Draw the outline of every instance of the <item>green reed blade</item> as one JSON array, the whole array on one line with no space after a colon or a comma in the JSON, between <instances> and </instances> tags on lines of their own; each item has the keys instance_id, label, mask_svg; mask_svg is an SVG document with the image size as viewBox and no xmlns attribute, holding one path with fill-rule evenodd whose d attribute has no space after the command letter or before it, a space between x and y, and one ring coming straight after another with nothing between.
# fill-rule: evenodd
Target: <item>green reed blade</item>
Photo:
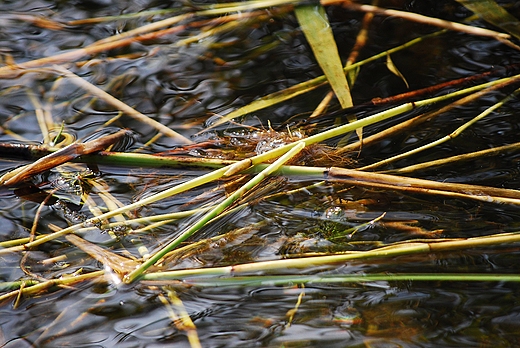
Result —
<instances>
[{"instance_id":1,"label":"green reed blade","mask_svg":"<svg viewBox=\"0 0 520 348\"><path fill-rule=\"evenodd\" d=\"M353 106L352 99L345 74L343 70L343 65L340 58L330 24L324 9L320 4L315 5L305 5L296 7L294 11L303 32L317 60L339 101L342 108L347 108Z\"/></svg>"}]
</instances>

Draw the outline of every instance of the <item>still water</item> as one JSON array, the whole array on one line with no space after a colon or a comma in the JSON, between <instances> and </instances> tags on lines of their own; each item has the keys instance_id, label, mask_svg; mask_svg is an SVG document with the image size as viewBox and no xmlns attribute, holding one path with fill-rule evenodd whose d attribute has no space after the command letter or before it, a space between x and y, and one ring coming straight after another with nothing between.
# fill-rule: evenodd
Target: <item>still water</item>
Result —
<instances>
[{"instance_id":1,"label":"still water","mask_svg":"<svg viewBox=\"0 0 520 348\"><path fill-rule=\"evenodd\" d=\"M507 347L520 345L520 287L514 282L389 281L351 283L224 286L191 286L177 282L168 285L140 282L124 285L114 273L61 237L27 252L7 253L0 255L0 282L52 279L106 269L106 277L2 301L0 308L0 344L5 347L190 347L188 324L177 321L171 313L188 313L202 347ZM287 128L304 136L346 121L334 100L324 116L303 123L329 90L325 87L207 131L217 118L266 95L318 76L322 74L291 10L281 7L232 21L228 29L186 44L178 44L215 24L188 25L182 30L94 53L35 66L23 73L0 76L0 143L40 144L60 134L85 142L125 128L133 132L113 150L146 153L166 152L200 158L234 159L258 151L256 135L273 146L287 138ZM225 234L225 239L203 245L166 260L162 267L167 270L223 266L292 257L301 253L324 253L363 250L400 241L476 237L520 230L520 207L332 182L316 186L317 179L299 175L267 180L261 189L244 200L247 204L203 228L190 242ZM31 237L35 216L40 215L36 230L38 235L81 222L99 212L137 201L208 172L203 169L171 168L152 169L139 166L87 166L79 164L38 174L27 187L0 189L0 241ZM2 65L17 64L74 51L106 38L204 6L211 2L118 1L95 0L91 1L7 1L0 3L0 53ZM391 56L410 86L389 71L383 58L361 68L352 91L355 105L493 70L500 78L518 73L519 52L492 39L451 32L433 38ZM514 244L314 266L297 271L278 269L277 274L463 273L518 274L520 247ZM452 109L431 120L364 147L360 152L317 160L309 153L304 161L312 165L361 167L417 147L445 136L513 91L507 89L491 93L473 102ZM519 127L515 114L520 102L514 99L451 141L388 166L387 170L436 159L517 143ZM520 185L518 152L514 149L497 154L415 172L411 176L438 181L517 189ZM81 234L84 239L127 258L139 258L143 246L153 253L197 220L201 214L164 224L141 223L130 228L93 228ZM241 184L223 181L203 186L131 211L126 218L178 212L214 204ZM359 61L437 29L377 15L369 26L367 43L360 53ZM125 114L56 73L52 66L57 63L196 144L187 148L180 138L157 136L157 129ZM349 56L364 15L332 6L327 11L343 62ZM379 4L460 22L471 13L452 1L383 1ZM364 137L434 108L427 107L365 129ZM0 157L0 175L27 162ZM330 140L320 153L356 140L356 135ZM358 108L358 118L383 110L388 106ZM74 21L107 16L117 16L88 24ZM463 85L439 90L438 94L469 86ZM41 203L52 191L53 196L40 211ZM520 18L520 8L512 6L510 12ZM145 16L120 16L153 10ZM352 229L377 219L359 230ZM472 25L488 26L482 20Z\"/></svg>"}]
</instances>

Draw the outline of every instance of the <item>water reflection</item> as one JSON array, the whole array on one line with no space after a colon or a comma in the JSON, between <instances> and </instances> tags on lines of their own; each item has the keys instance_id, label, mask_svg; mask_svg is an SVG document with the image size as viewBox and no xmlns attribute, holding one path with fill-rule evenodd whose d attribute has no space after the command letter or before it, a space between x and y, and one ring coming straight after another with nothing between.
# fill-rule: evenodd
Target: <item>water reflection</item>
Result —
<instances>
[{"instance_id":1,"label":"water reflection","mask_svg":"<svg viewBox=\"0 0 520 348\"><path fill-rule=\"evenodd\" d=\"M191 286L180 281L171 284L194 323L204 347L309 347L363 347L518 346L518 286L512 283L474 282L371 282L275 286L213 287ZM225 148L217 140L225 139L244 150L221 157L243 156L246 151L261 152L287 142L286 135L316 131L301 125L303 131L278 127L290 117L306 118L326 91L321 89L277 107L256 112L244 118L245 127L233 124L200 133L222 115L257 98L322 74L289 12L178 48L177 41L199 33L195 26L181 34L135 43L69 66L75 73L161 123L199 142L213 142L211 147L183 151L194 157L209 156ZM213 238L165 258L160 267L169 270L231 265L327 252L350 252L408 240L434 241L438 238L464 238L517 230L518 208L331 183L318 186L306 176L263 182L265 190L244 198L233 212L212 222L193 239ZM190 347L186 332L171 313L180 313L180 305L165 306L160 296L167 294L168 287L146 284L123 285L115 272L108 277L4 300L0 312L0 336L5 347L106 347L165 346ZM153 169L102 166L90 179L85 165L75 165L41 175L32 180L40 196L0 189L0 239L29 238L42 195L54 194L36 223L38 235L51 234L55 225L64 226L84 221L98 208L106 209L109 194L122 205L134 202L201 175L202 171L183 168ZM128 116L49 71L37 70L0 80L0 142L38 143L46 140L41 131L44 123L55 132L63 123L65 131L83 140L126 127L134 131L136 137L120 144L120 150L152 152L175 151L180 143L163 137L148 147L158 131ZM4 63L13 58L18 63L82 47L110 35L147 24L160 17L147 16L59 30L37 26L8 17L16 10L63 21L166 7L154 1L132 3L121 1L55 2L2 3L0 43ZM474 74L492 66L512 64L519 54L491 40L459 34L440 37L393 59L416 89L435 82ZM519 252L515 244L496 248L458 251L308 267L302 270L274 270L280 274L341 274L444 272L517 273ZM5 283L28 278L57 278L104 269L103 265L60 238L39 248L0 256L0 280ZM153 253L199 218L203 214L155 227L153 220L120 227L102 227L101 222L89 224L83 238L125 258L139 257L143 247ZM497 92L470 106L454 109L422 126L361 150L359 165L418 146L445 135L504 96ZM471 131L441 147L395 164L399 166L516 142L518 126L514 115L517 102L481 121ZM421 173L430 179L518 188L517 158L511 153ZM221 199L239 184L224 180L131 211L125 219L210 206ZM354 91L358 103L404 91L403 82L387 71L382 61L360 72ZM404 41L396 32L415 37L417 28L388 19L375 22L368 51L380 52ZM348 13L339 8L329 9L345 57L358 30L361 15ZM336 117L316 123L322 128L346 120ZM20 163L1 160L1 175ZM267 134L267 140L252 146L254 134ZM268 136L273 128L283 139ZM331 158L326 165L338 165L338 158ZM388 121L375 128L386 128L395 121Z\"/></svg>"}]
</instances>

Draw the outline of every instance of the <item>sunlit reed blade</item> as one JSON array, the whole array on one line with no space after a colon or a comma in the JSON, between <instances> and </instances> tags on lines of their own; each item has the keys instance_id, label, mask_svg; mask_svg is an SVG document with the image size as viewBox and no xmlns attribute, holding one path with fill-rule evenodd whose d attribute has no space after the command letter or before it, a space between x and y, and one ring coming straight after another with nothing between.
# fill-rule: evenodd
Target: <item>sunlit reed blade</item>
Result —
<instances>
[{"instance_id":1,"label":"sunlit reed blade","mask_svg":"<svg viewBox=\"0 0 520 348\"><path fill-rule=\"evenodd\" d=\"M324 9L321 5L303 5L295 8L295 13L302 30L314 54L328 81L335 93L343 109L353 106L351 94L339 55L331 27Z\"/></svg>"},{"instance_id":2,"label":"sunlit reed blade","mask_svg":"<svg viewBox=\"0 0 520 348\"><path fill-rule=\"evenodd\" d=\"M202 348L195 324L193 322L182 301L178 296L174 289L166 287L166 291L169 299L174 308L169 308L169 302L161 295L160 297L162 303L166 305L169 310L172 319L179 330L185 331L191 348Z\"/></svg>"}]
</instances>

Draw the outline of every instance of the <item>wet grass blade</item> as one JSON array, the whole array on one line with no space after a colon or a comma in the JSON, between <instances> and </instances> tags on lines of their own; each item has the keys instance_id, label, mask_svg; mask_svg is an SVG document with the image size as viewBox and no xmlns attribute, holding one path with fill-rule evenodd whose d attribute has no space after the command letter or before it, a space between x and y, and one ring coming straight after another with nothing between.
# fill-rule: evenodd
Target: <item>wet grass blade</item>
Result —
<instances>
[{"instance_id":1,"label":"wet grass blade","mask_svg":"<svg viewBox=\"0 0 520 348\"><path fill-rule=\"evenodd\" d=\"M89 242L74 234L66 235L66 239L71 243L105 266L121 275L125 274L138 267L137 261L127 258L107 250L106 250L99 246Z\"/></svg>"},{"instance_id":2,"label":"wet grass blade","mask_svg":"<svg viewBox=\"0 0 520 348\"><path fill-rule=\"evenodd\" d=\"M305 5L296 7L294 11L304 34L313 52L315 57L327 78L339 101L342 108L347 108L353 105L352 99L346 78L333 34L323 6L319 5Z\"/></svg>"},{"instance_id":3,"label":"wet grass blade","mask_svg":"<svg viewBox=\"0 0 520 348\"><path fill-rule=\"evenodd\" d=\"M400 78L405 84L408 89L409 87L409 85L405 77L404 76L395 65L391 58L389 54L388 53L386 63L387 67L392 73Z\"/></svg>"}]
</instances>

